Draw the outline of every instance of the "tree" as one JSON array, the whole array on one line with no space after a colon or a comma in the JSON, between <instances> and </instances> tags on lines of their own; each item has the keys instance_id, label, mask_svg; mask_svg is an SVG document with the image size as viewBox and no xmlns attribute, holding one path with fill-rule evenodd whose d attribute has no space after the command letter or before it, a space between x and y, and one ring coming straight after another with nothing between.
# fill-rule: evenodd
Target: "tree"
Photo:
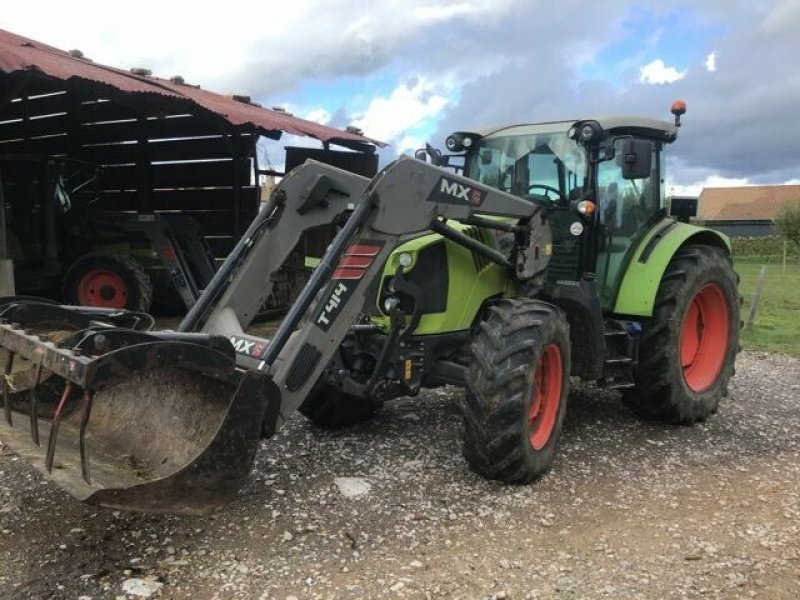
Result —
<instances>
[{"instance_id":1,"label":"tree","mask_svg":"<svg viewBox=\"0 0 800 600\"><path fill-rule=\"evenodd\" d=\"M774 221L775 229L779 235L789 242L795 245L800 253L800 201L793 202L791 201L784 204L776 217Z\"/></svg>"}]
</instances>

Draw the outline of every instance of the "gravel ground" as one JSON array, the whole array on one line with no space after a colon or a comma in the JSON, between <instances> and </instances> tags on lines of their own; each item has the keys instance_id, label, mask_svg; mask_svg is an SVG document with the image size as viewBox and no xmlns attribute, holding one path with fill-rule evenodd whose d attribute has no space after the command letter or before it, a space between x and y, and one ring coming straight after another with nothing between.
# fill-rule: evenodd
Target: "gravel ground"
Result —
<instances>
[{"instance_id":1,"label":"gravel ground","mask_svg":"<svg viewBox=\"0 0 800 600\"><path fill-rule=\"evenodd\" d=\"M557 461L551 473L532 486L512 487L485 482L468 471L460 455L459 418L453 399L459 389L440 390L390 403L374 422L334 434L314 430L298 415L260 451L256 469L237 501L221 514L206 518L162 517L113 512L82 505L48 483L6 448L0 446L0 597L112 598L136 592L166 598L587 598L800 598L800 361L784 356L742 353L731 397L706 424L675 428L639 422L623 407L618 395L582 386L573 392Z\"/></svg>"}]
</instances>

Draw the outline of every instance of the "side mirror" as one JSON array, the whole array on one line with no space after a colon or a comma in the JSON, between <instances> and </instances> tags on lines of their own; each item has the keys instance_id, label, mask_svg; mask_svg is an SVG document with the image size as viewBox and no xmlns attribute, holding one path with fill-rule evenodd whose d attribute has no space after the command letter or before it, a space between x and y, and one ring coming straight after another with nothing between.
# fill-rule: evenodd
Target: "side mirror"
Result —
<instances>
[{"instance_id":1,"label":"side mirror","mask_svg":"<svg viewBox=\"0 0 800 600\"><path fill-rule=\"evenodd\" d=\"M428 163L428 157L430 157L430 162L435 166L446 166L448 161L447 161L446 157L443 157L441 151L426 143L426 147L423 149L417 149L413 156L417 159Z\"/></svg>"},{"instance_id":2,"label":"side mirror","mask_svg":"<svg viewBox=\"0 0 800 600\"><path fill-rule=\"evenodd\" d=\"M440 150L426 143L426 153L430 156L432 164L436 166L441 166L445 165L447 161L443 159L442 154Z\"/></svg>"},{"instance_id":3,"label":"side mirror","mask_svg":"<svg viewBox=\"0 0 800 600\"><path fill-rule=\"evenodd\" d=\"M621 163L622 177L626 180L643 179L649 177L652 169L652 162L653 146L652 142L645 140L631 139L624 140L622 150Z\"/></svg>"}]
</instances>

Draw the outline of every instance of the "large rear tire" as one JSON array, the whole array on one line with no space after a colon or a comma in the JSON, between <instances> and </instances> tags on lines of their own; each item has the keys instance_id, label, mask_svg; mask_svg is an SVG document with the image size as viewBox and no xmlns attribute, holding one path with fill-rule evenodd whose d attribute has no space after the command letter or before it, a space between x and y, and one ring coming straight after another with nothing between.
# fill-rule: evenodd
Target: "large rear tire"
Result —
<instances>
[{"instance_id":1,"label":"large rear tire","mask_svg":"<svg viewBox=\"0 0 800 600\"><path fill-rule=\"evenodd\" d=\"M653 316L643 323L638 365L635 374L635 387L624 392L625 401L635 413L646 419L676 424L689 424L705 419L716 410L721 399L727 394L729 381L734 373L735 358L739 349L740 299L737 287L738 279L728 254L719 248L702 245L689 245L679 250L668 265L657 294Z\"/></svg>"},{"instance_id":2,"label":"large rear tire","mask_svg":"<svg viewBox=\"0 0 800 600\"><path fill-rule=\"evenodd\" d=\"M100 253L93 253L82 256L70 266L65 276L62 293L65 301L71 304L110 308L126 309L147 312L150 308L153 294L152 283L146 271L138 261L128 256Z\"/></svg>"},{"instance_id":3,"label":"large rear tire","mask_svg":"<svg viewBox=\"0 0 800 600\"><path fill-rule=\"evenodd\" d=\"M467 389L461 406L464 419L463 454L471 469L484 477L508 483L527 483L544 474L551 466L565 413L569 388L570 358L569 327L564 313L553 305L530 299L500 300L490 306L474 337L471 348L473 357L467 376Z\"/></svg>"},{"instance_id":4,"label":"large rear tire","mask_svg":"<svg viewBox=\"0 0 800 600\"><path fill-rule=\"evenodd\" d=\"M327 383L318 381L301 405L298 410L318 427L326 429L335 429L350 426L367 420L373 417L377 409L377 405L368 399L346 393Z\"/></svg>"}]
</instances>

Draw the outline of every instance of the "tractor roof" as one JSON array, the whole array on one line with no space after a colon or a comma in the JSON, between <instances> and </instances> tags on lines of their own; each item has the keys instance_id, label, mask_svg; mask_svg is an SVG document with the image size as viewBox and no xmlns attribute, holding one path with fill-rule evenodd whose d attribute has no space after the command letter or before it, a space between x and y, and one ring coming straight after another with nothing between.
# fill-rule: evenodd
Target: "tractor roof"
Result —
<instances>
[{"instance_id":1,"label":"tractor roof","mask_svg":"<svg viewBox=\"0 0 800 600\"><path fill-rule=\"evenodd\" d=\"M581 119L524 124L518 124L488 127L475 130L473 132L483 137L518 135L526 135L556 131L562 129L566 131L577 122L594 120L598 122L604 130L622 134L628 134L652 138L666 142L673 142L677 136L677 127L671 122L651 118L631 116L600 116Z\"/></svg>"}]
</instances>

